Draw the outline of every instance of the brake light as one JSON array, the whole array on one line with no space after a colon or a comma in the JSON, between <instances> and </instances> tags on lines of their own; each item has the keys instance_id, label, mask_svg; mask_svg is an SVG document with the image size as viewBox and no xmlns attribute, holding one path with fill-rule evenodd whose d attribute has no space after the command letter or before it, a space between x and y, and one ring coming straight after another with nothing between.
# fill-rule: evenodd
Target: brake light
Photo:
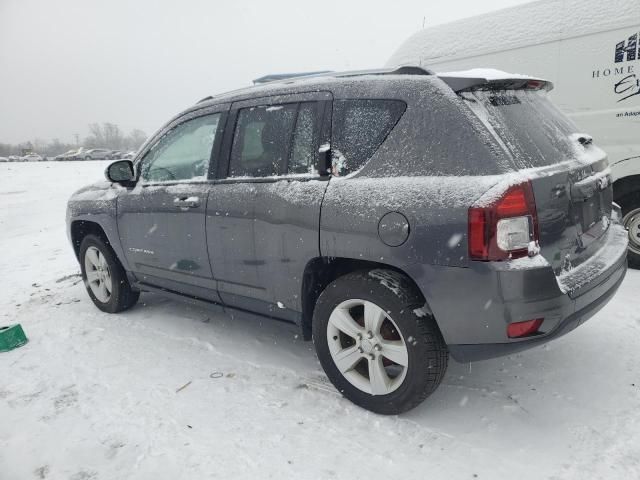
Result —
<instances>
[{"instance_id":1,"label":"brake light","mask_svg":"<svg viewBox=\"0 0 640 480\"><path fill-rule=\"evenodd\" d=\"M530 180L509 188L501 197L487 205L473 206L468 211L468 235L469 255L472 260L487 261L497 261L523 257L528 255L530 242L537 242L539 237L538 232L538 222L535 201Z\"/></svg>"},{"instance_id":2,"label":"brake light","mask_svg":"<svg viewBox=\"0 0 640 480\"><path fill-rule=\"evenodd\" d=\"M543 89L541 88L545 87L546 83L545 81L537 80L529 80L526 85L527 90L528 89L537 90Z\"/></svg>"},{"instance_id":3,"label":"brake light","mask_svg":"<svg viewBox=\"0 0 640 480\"><path fill-rule=\"evenodd\" d=\"M526 321L512 323L507 326L507 334L509 338L516 338L528 336L537 333L539 329L543 322L543 319L535 319Z\"/></svg>"}]
</instances>

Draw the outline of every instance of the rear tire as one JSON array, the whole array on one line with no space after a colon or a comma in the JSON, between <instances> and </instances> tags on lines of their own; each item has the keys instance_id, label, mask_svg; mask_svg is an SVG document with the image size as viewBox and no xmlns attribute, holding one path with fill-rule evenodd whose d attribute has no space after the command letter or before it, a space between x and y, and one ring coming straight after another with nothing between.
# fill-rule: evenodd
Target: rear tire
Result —
<instances>
[{"instance_id":1,"label":"rear tire","mask_svg":"<svg viewBox=\"0 0 640 480\"><path fill-rule=\"evenodd\" d=\"M318 298L313 315L313 340L319 360L331 382L349 400L365 409L381 414L398 414L414 408L427 398L439 385L446 371L448 360L448 349L434 319L419 309L425 304L406 277L394 271L377 269L346 274L328 285Z\"/></svg>"},{"instance_id":2,"label":"rear tire","mask_svg":"<svg viewBox=\"0 0 640 480\"><path fill-rule=\"evenodd\" d=\"M79 254L82 276L88 293L94 304L101 310L108 313L117 313L128 309L135 305L141 293L132 289L124 269L110 246L98 236L89 234L81 242Z\"/></svg>"},{"instance_id":3,"label":"rear tire","mask_svg":"<svg viewBox=\"0 0 640 480\"><path fill-rule=\"evenodd\" d=\"M624 197L618 202L621 204L623 217L622 222L629 231L628 263L631 268L640 269L640 192L635 192Z\"/></svg>"}]
</instances>

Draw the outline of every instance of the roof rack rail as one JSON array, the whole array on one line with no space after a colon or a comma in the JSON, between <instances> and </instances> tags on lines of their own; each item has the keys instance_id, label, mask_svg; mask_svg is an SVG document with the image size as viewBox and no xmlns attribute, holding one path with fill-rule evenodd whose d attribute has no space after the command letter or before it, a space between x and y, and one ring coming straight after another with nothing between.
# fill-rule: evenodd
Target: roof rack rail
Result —
<instances>
[{"instance_id":1,"label":"roof rack rail","mask_svg":"<svg viewBox=\"0 0 640 480\"><path fill-rule=\"evenodd\" d=\"M332 71L325 71L276 74L270 74L253 80L253 84L261 84L281 81L321 77L345 77L369 75L435 75L434 71L418 66L407 65L393 68L374 69L347 71L340 72Z\"/></svg>"},{"instance_id":2,"label":"roof rack rail","mask_svg":"<svg viewBox=\"0 0 640 480\"><path fill-rule=\"evenodd\" d=\"M241 88L202 99L198 103L208 101L222 96L246 91L258 86L269 84L286 83L291 83L297 80L302 80L326 77L334 77L338 78L364 76L367 75L436 75L435 71L418 66L410 65L398 66L400 67L376 69L347 71L340 72L328 71L300 73L270 74L253 80L254 85Z\"/></svg>"},{"instance_id":3,"label":"roof rack rail","mask_svg":"<svg viewBox=\"0 0 640 480\"><path fill-rule=\"evenodd\" d=\"M212 100L214 97L210 95L211 96L208 96L198 101L197 104L199 104L209 100Z\"/></svg>"},{"instance_id":4,"label":"roof rack rail","mask_svg":"<svg viewBox=\"0 0 640 480\"><path fill-rule=\"evenodd\" d=\"M406 65L400 67L377 69L363 70L340 72L336 73L335 77L343 77L367 75L435 75L435 71L418 66Z\"/></svg>"},{"instance_id":5,"label":"roof rack rail","mask_svg":"<svg viewBox=\"0 0 640 480\"><path fill-rule=\"evenodd\" d=\"M300 77L319 75L333 73L332 71L325 70L327 71L300 72L293 73L273 74L269 74L258 78L253 80L254 85L260 84L267 83L274 81L278 81Z\"/></svg>"}]
</instances>

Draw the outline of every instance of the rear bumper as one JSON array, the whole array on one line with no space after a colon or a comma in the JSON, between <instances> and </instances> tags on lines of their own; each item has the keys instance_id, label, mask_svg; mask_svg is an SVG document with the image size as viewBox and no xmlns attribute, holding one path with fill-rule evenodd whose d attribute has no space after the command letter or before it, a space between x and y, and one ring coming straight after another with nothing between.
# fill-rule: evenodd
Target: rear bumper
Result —
<instances>
[{"instance_id":1,"label":"rear bumper","mask_svg":"<svg viewBox=\"0 0 640 480\"><path fill-rule=\"evenodd\" d=\"M414 272L437 321L453 358L461 362L477 361L512 354L547 342L566 334L586 321L601 309L613 296L624 278L627 268L626 254L628 233L617 223L610 226L606 243L594 257L561 278L556 277L551 267L542 259L527 259L515 262L475 263L468 268L429 267ZM510 339L506 332L509 323L545 318L539 334L521 339Z\"/></svg>"},{"instance_id":2,"label":"rear bumper","mask_svg":"<svg viewBox=\"0 0 640 480\"><path fill-rule=\"evenodd\" d=\"M545 334L532 337L523 340L506 343L478 344L467 344L449 345L449 349L453 358L460 362L467 362L476 361L509 355L543 344L567 334L593 316L611 300L625 277L626 269L626 256L618 269L594 290L590 292L589 299L579 299L582 307L559 322L555 328ZM578 299L575 304L578 308Z\"/></svg>"}]
</instances>

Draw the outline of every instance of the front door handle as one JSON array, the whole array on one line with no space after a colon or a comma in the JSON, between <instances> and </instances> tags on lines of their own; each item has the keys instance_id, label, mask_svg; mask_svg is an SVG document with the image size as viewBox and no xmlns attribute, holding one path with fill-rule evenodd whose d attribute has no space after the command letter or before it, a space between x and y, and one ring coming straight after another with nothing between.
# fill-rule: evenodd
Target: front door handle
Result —
<instances>
[{"instance_id":1,"label":"front door handle","mask_svg":"<svg viewBox=\"0 0 640 480\"><path fill-rule=\"evenodd\" d=\"M191 197L178 197L174 199L174 206L178 207L182 209L197 208L200 204L200 198L193 196Z\"/></svg>"}]
</instances>

